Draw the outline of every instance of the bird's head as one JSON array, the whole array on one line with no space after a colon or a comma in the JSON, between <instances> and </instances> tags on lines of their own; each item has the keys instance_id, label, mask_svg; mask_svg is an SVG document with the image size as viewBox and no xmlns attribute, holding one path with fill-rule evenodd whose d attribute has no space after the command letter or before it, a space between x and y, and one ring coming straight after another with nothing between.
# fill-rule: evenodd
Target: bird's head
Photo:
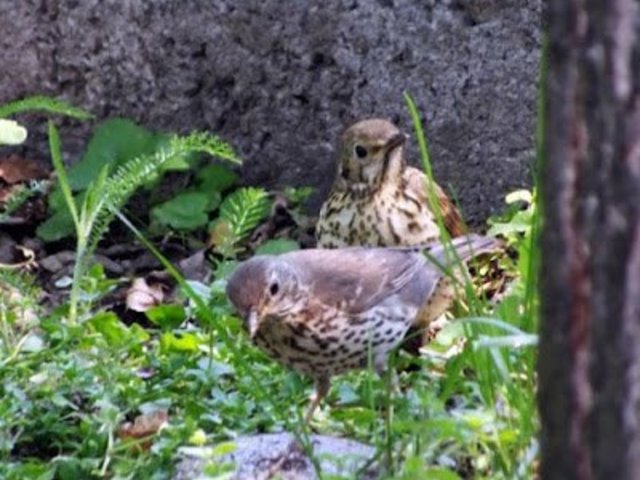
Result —
<instances>
[{"instance_id":1,"label":"bird's head","mask_svg":"<svg viewBox=\"0 0 640 480\"><path fill-rule=\"evenodd\" d=\"M240 264L228 280L226 291L227 295L234 307L244 320L252 340L262 325L268 321L277 321L289 313L296 305L298 297L299 285L298 276L291 265L275 256L256 256Z\"/></svg>"},{"instance_id":2,"label":"bird's head","mask_svg":"<svg viewBox=\"0 0 640 480\"><path fill-rule=\"evenodd\" d=\"M338 172L339 180L350 186L362 184L372 187L380 184L383 179L399 178L404 168L404 157L403 146L407 137L392 123L383 119L368 119L356 123L347 129L342 136Z\"/></svg>"}]
</instances>

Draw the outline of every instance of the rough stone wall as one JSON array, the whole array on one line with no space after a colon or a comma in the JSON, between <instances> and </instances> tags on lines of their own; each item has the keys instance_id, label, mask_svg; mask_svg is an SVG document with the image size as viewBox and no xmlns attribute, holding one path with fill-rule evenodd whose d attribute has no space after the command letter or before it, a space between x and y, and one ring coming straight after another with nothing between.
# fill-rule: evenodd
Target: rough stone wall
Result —
<instances>
[{"instance_id":1,"label":"rough stone wall","mask_svg":"<svg viewBox=\"0 0 640 480\"><path fill-rule=\"evenodd\" d=\"M0 0L0 102L35 93L54 94L90 110L100 118L125 115L153 128L185 132L192 129L209 129L232 143L246 160L243 170L244 183L270 186L311 184L319 189L310 208L317 208L333 180L335 143L341 130L352 121L369 116L389 117L410 132L411 125L401 94L406 90L413 94L424 115L436 175L442 185L452 188L470 222L479 223L490 213L502 209L504 193L530 183L530 168L534 155L535 101L541 38L541 0L153 0ZM80 152L90 127L64 121L63 136L69 159ZM46 151L42 132L33 132L40 151ZM417 150L412 140L412 158L417 162Z\"/></svg>"}]
</instances>

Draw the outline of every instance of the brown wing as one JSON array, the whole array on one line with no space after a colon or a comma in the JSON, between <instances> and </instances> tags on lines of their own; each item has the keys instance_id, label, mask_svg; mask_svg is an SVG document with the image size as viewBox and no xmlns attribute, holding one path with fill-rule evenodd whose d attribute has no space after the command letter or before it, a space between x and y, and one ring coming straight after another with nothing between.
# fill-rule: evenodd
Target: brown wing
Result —
<instances>
[{"instance_id":1,"label":"brown wing","mask_svg":"<svg viewBox=\"0 0 640 480\"><path fill-rule=\"evenodd\" d=\"M444 225L448 232L453 238L467 233L468 229L463 221L459 211L439 185L434 182L434 186L437 199L443 218ZM425 174L421 171L412 167L405 168L404 177L409 193L414 195L420 202L429 205L427 189L427 179Z\"/></svg>"},{"instance_id":2,"label":"brown wing","mask_svg":"<svg viewBox=\"0 0 640 480\"><path fill-rule=\"evenodd\" d=\"M352 247L332 250L318 249L308 249L281 255L279 258L288 262L296 269L302 284L309 287L314 298L327 305L337 306L351 314L356 314L367 310L391 295L400 293L419 307L426 297L434 288L440 273L436 268L429 268L421 254L409 251L389 249Z\"/></svg>"}]
</instances>

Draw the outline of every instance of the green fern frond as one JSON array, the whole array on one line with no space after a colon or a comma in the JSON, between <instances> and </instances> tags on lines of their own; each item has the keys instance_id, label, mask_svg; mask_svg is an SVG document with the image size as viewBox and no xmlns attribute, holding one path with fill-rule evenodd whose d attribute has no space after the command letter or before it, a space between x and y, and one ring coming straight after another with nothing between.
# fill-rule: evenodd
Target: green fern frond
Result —
<instances>
[{"instance_id":1,"label":"green fern frond","mask_svg":"<svg viewBox=\"0 0 640 480\"><path fill-rule=\"evenodd\" d=\"M88 190L87 194L95 204L92 209L95 213L89 251L92 251L104 234L113 218L115 211L121 209L134 192L161 171L162 167L169 162L186 156L194 152L202 152L234 162L240 162L231 147L216 136L202 132L196 132L183 137L174 135L167 146L150 155L136 157L118 168L105 182L97 182ZM99 190L98 195L90 195L89 191L96 188ZM100 183L105 183L101 188Z\"/></svg>"},{"instance_id":2,"label":"green fern frond","mask_svg":"<svg viewBox=\"0 0 640 480\"><path fill-rule=\"evenodd\" d=\"M240 165L242 162L230 145L222 140L218 137L205 132L194 132L185 137L173 137L174 148L180 148L190 152L199 152L208 154ZM174 145L178 143L181 145Z\"/></svg>"},{"instance_id":3,"label":"green fern frond","mask_svg":"<svg viewBox=\"0 0 640 480\"><path fill-rule=\"evenodd\" d=\"M226 221L237 241L241 240L261 222L268 214L271 207L271 202L266 192L260 188L248 187L239 189L227 196L221 205L219 215L220 219Z\"/></svg>"},{"instance_id":4,"label":"green fern frond","mask_svg":"<svg viewBox=\"0 0 640 480\"><path fill-rule=\"evenodd\" d=\"M0 118L28 111L39 111L43 112L63 115L82 120L93 119L93 115L83 110L73 106L66 102L56 99L44 96L32 96L26 98L8 103L0 107Z\"/></svg>"},{"instance_id":5,"label":"green fern frond","mask_svg":"<svg viewBox=\"0 0 640 480\"><path fill-rule=\"evenodd\" d=\"M90 234L89 251L93 251L107 230L117 210L120 210L135 191L146 183L157 174L165 164L174 158L187 152L182 152L182 145L172 142L168 148L161 149L151 155L144 155L133 159L118 168L106 182L95 182L87 191L87 195L95 201L92 209L94 217ZM92 195L93 190L100 190L96 195Z\"/></svg>"}]
</instances>

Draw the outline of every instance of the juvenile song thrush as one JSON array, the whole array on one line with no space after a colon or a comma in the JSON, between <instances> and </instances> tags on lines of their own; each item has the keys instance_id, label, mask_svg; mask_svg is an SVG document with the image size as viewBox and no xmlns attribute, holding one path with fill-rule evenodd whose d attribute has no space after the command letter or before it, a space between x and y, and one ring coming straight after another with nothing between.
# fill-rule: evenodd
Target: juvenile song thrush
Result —
<instances>
[{"instance_id":1,"label":"juvenile song thrush","mask_svg":"<svg viewBox=\"0 0 640 480\"><path fill-rule=\"evenodd\" d=\"M373 366L379 373L385 369L389 352L402 341L408 329L416 319L430 310L438 284L443 277L442 269L453 268L442 244L435 242L426 248L428 259L417 249L403 248L372 248L358 247L329 250L319 249L302 250L275 256L256 256L242 263L230 277L226 291L231 302L242 317L253 342L274 359L298 372L313 377L315 384L315 394L305 418L308 423L318 404L328 391L331 376L354 369L365 368L370 357ZM496 247L496 239L474 235L456 238L452 245L461 261Z\"/></svg>"},{"instance_id":2,"label":"juvenile song thrush","mask_svg":"<svg viewBox=\"0 0 640 480\"><path fill-rule=\"evenodd\" d=\"M439 231L435 213L431 210L427 192L432 187L443 217L444 226L452 237L464 234L467 230L456 207L436 183L430 184L428 178L422 171L406 165L404 153L405 134L389 121L381 119L368 119L352 125L343 134L340 148L337 175L327 200L322 206L316 228L318 248L331 248L360 245L365 246L409 246L422 244L439 239Z\"/></svg>"},{"instance_id":3,"label":"juvenile song thrush","mask_svg":"<svg viewBox=\"0 0 640 480\"><path fill-rule=\"evenodd\" d=\"M404 153L405 134L389 121L382 119L368 119L356 123L347 129L342 136L337 169L337 175L328 198L322 206L316 228L317 245L321 248L332 248L348 246L382 246L387 247L420 245L440 238L436 213L430 208L429 193L431 188L443 218L443 225L452 238L466 233L467 229L458 210L439 186L418 169L407 166ZM421 345L427 343L441 327L438 323L430 323L446 312L452 304L455 292L450 282L444 280L439 284L431 314L418 319L405 346L410 353L417 354ZM421 337L413 334L416 330L422 333Z\"/></svg>"}]
</instances>

